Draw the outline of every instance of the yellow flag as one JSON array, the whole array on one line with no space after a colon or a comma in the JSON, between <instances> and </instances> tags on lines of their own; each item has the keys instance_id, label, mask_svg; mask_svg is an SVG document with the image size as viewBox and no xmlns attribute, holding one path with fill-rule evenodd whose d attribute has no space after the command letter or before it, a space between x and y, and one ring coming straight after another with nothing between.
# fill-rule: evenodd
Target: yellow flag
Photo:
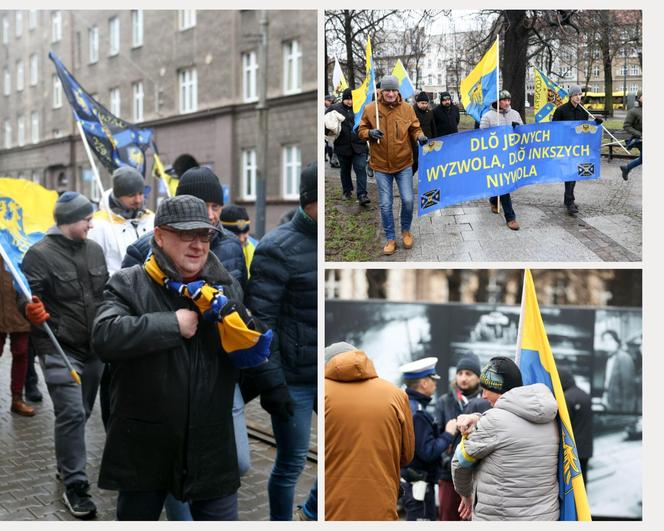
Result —
<instances>
[{"instance_id":1,"label":"yellow flag","mask_svg":"<svg viewBox=\"0 0 664 531\"><path fill-rule=\"evenodd\" d=\"M374 93L375 78L374 67L372 56L372 51L370 39L368 39L365 50L365 78L362 84L359 88L352 91L353 109L355 116L355 124L354 129L358 128L365 107L371 100Z\"/></svg>"}]
</instances>

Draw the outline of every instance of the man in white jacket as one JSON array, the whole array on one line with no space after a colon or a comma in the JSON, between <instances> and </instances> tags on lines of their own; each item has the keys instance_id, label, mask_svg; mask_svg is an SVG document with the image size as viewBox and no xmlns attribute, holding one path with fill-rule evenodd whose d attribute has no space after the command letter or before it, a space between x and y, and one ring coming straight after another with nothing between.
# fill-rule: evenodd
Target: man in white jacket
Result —
<instances>
[{"instance_id":1,"label":"man in white jacket","mask_svg":"<svg viewBox=\"0 0 664 531\"><path fill-rule=\"evenodd\" d=\"M452 463L452 473L455 489L461 497L459 512L463 519L482 520L559 520L559 510L557 469L559 446L559 432L556 419L557 403L551 391L543 383L523 386L520 370L513 361L505 357L494 357L482 371L480 384L483 389L483 397L491 402L492 408L483 414L461 415L457 418L457 424L464 437L457 447Z\"/></svg>"},{"instance_id":2,"label":"man in white jacket","mask_svg":"<svg viewBox=\"0 0 664 531\"><path fill-rule=\"evenodd\" d=\"M93 227L90 231L88 237L98 243L103 249L107 264L109 275L112 275L121 268L122 259L126 253L127 247L143 235L153 230L154 220L154 213L150 210L144 208L144 193L145 183L143 177L136 169L129 167L119 167L113 173L113 188L105 192L100 202L100 208L93 217Z\"/></svg>"}]
</instances>

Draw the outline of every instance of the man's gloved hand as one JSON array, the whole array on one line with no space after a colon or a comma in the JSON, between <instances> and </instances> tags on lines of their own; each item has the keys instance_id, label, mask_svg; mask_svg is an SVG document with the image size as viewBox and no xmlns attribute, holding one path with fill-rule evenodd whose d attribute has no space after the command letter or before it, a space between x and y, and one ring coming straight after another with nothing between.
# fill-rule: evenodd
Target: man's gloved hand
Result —
<instances>
[{"instance_id":1,"label":"man's gloved hand","mask_svg":"<svg viewBox=\"0 0 664 531\"><path fill-rule=\"evenodd\" d=\"M518 122L514 121L512 122L511 123L512 127L514 128L520 125L523 125Z\"/></svg>"},{"instance_id":2,"label":"man's gloved hand","mask_svg":"<svg viewBox=\"0 0 664 531\"><path fill-rule=\"evenodd\" d=\"M38 296L32 295L32 302L26 304L25 309L26 317L33 325L38 326L42 325L44 322L50 318L50 314L46 312L45 307L43 303Z\"/></svg>"},{"instance_id":3,"label":"man's gloved hand","mask_svg":"<svg viewBox=\"0 0 664 531\"><path fill-rule=\"evenodd\" d=\"M369 137L375 140L377 140L381 138L383 138L384 134L380 129L373 129L369 130Z\"/></svg>"},{"instance_id":4,"label":"man's gloved hand","mask_svg":"<svg viewBox=\"0 0 664 531\"><path fill-rule=\"evenodd\" d=\"M604 121L603 118L597 117L596 116L594 120L596 124L597 125L601 125L603 122Z\"/></svg>"},{"instance_id":5,"label":"man's gloved hand","mask_svg":"<svg viewBox=\"0 0 664 531\"><path fill-rule=\"evenodd\" d=\"M274 415L285 421L292 417L294 408L293 401L291 397L286 384L281 384L277 386L261 393L260 398L261 407L266 411L272 415Z\"/></svg>"},{"instance_id":6,"label":"man's gloved hand","mask_svg":"<svg viewBox=\"0 0 664 531\"><path fill-rule=\"evenodd\" d=\"M425 145L428 141L428 137L424 135L420 135L417 139L418 143L421 145Z\"/></svg>"}]
</instances>

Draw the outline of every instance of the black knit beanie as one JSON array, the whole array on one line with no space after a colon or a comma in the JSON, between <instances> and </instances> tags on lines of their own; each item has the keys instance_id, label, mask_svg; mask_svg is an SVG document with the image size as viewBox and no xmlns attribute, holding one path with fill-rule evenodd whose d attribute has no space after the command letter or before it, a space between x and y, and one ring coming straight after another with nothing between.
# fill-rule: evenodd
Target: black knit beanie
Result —
<instances>
[{"instance_id":1,"label":"black knit beanie","mask_svg":"<svg viewBox=\"0 0 664 531\"><path fill-rule=\"evenodd\" d=\"M519 368L514 361L506 357L500 356L492 358L486 366L482 370L480 378L480 386L485 389L499 394L503 394L515 387L523 386L521 373Z\"/></svg>"},{"instance_id":2,"label":"black knit beanie","mask_svg":"<svg viewBox=\"0 0 664 531\"><path fill-rule=\"evenodd\" d=\"M206 202L217 203L223 206L223 192L222 187L216 175L209 168L197 166L189 169L181 176L178 186L176 190L176 195L191 195L199 198Z\"/></svg>"},{"instance_id":3,"label":"black knit beanie","mask_svg":"<svg viewBox=\"0 0 664 531\"><path fill-rule=\"evenodd\" d=\"M317 166L317 162L312 162L305 167L301 174L300 183L300 205L303 209L308 204L317 201L317 187L318 183Z\"/></svg>"},{"instance_id":4,"label":"black knit beanie","mask_svg":"<svg viewBox=\"0 0 664 531\"><path fill-rule=\"evenodd\" d=\"M415 100L417 102L423 101L428 102L430 101L429 98L428 94L424 91L421 91L416 95Z\"/></svg>"}]
</instances>

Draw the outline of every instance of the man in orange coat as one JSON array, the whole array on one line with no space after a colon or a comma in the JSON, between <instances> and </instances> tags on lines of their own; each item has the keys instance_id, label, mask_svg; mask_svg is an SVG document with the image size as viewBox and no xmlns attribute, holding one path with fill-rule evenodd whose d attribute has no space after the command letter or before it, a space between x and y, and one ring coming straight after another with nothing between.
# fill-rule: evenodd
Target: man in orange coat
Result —
<instances>
[{"instance_id":1,"label":"man in orange coat","mask_svg":"<svg viewBox=\"0 0 664 531\"><path fill-rule=\"evenodd\" d=\"M325 371L325 508L326 520L398 520L396 505L399 492L400 468L412 461L415 444L412 417L407 396L404 392L391 383L378 377L373 363L365 353L342 341L328 346L325 351L326 364Z\"/></svg>"}]
</instances>

